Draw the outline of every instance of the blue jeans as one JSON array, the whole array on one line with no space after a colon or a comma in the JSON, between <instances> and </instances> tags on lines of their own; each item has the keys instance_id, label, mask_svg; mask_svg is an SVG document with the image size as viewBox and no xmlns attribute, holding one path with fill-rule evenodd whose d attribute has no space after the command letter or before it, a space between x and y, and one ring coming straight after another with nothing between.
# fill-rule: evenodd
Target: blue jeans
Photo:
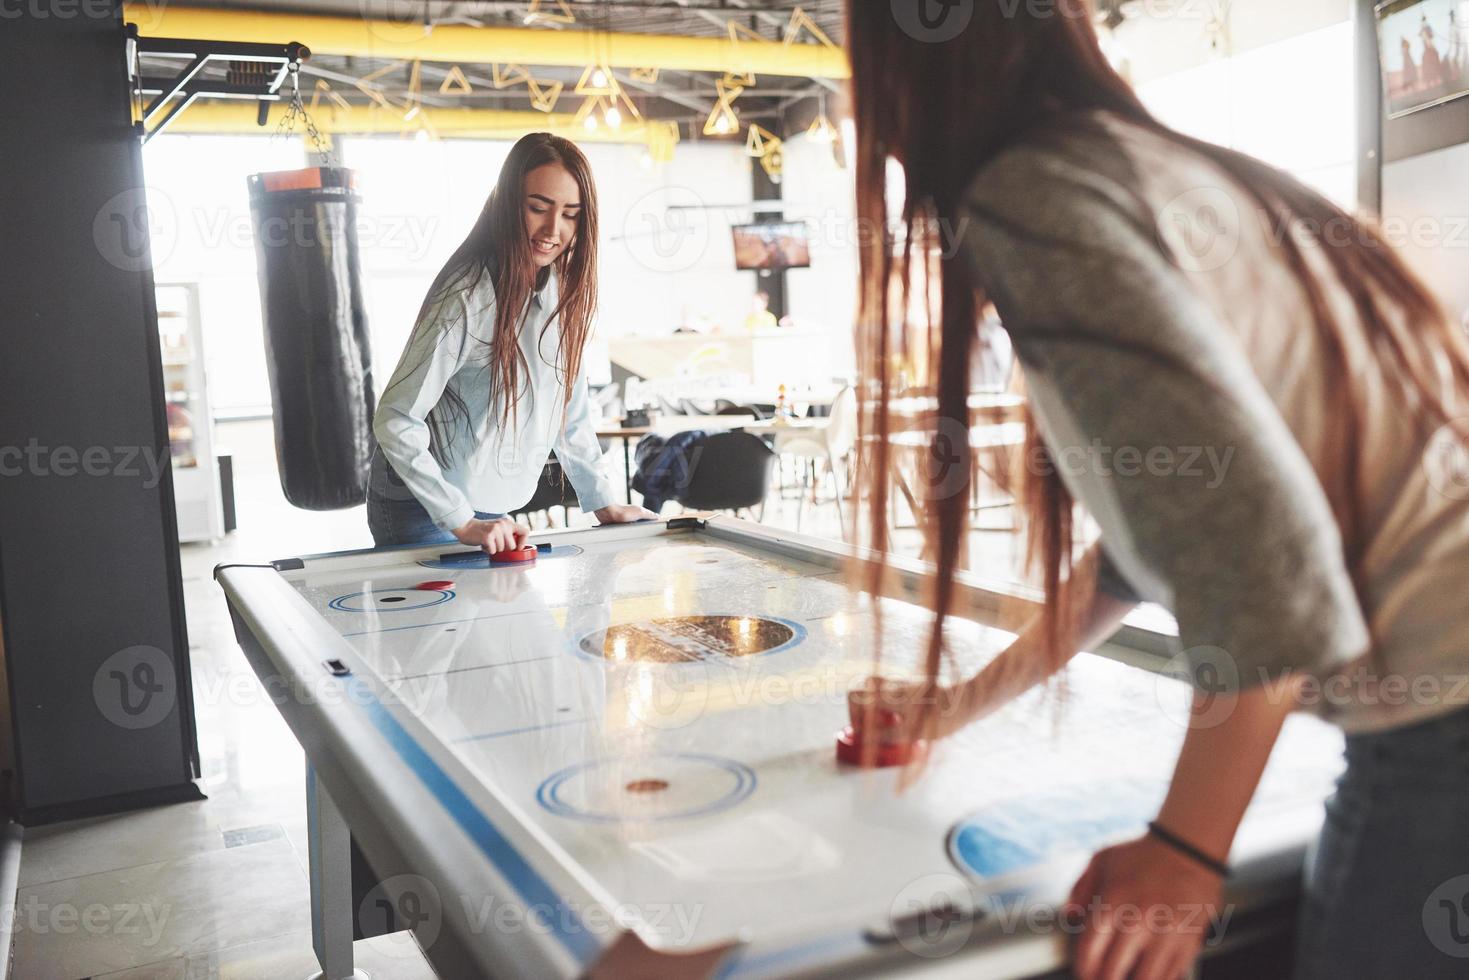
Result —
<instances>
[{"instance_id":1,"label":"blue jeans","mask_svg":"<svg viewBox=\"0 0 1469 980\"><path fill-rule=\"evenodd\" d=\"M374 449L367 498L367 512L369 527L377 547L441 544L459 544L454 535L436 525L418 500L388 463L380 449ZM491 520L504 516L476 511L475 518L482 520Z\"/></svg>"},{"instance_id":2,"label":"blue jeans","mask_svg":"<svg viewBox=\"0 0 1469 980\"><path fill-rule=\"evenodd\" d=\"M1297 980L1445 980L1469 976L1469 710L1461 709L1446 716L1384 733L1347 737L1347 769L1327 804L1325 825L1317 848L1309 860L1297 951Z\"/></svg>"}]
</instances>

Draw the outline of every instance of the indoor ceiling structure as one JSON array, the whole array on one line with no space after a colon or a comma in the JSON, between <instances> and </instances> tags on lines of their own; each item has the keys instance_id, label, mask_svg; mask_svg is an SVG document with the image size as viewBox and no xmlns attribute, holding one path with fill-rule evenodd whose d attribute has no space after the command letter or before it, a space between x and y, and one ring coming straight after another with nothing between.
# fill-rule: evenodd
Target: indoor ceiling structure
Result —
<instances>
[{"instance_id":1,"label":"indoor ceiling structure","mask_svg":"<svg viewBox=\"0 0 1469 980\"><path fill-rule=\"evenodd\" d=\"M585 139L646 143L655 159L667 160L680 140L713 138L747 141L755 155L797 131L836 141L835 117L848 69L843 50L843 0L545 0L254 0L249 7L201 0L187 7L143 2L127 3L124 14L143 37L269 44L300 42L312 52L299 68L303 104L323 133L378 133L427 138L491 138L536 127ZM199 97L168 126L171 132L251 132L261 124L252 98ZM192 77L201 86L259 78L260 66L215 57ZM157 93L182 67L177 59L142 53L137 64L141 93ZM294 85L287 80L265 123L274 127L284 114Z\"/></svg>"}]
</instances>

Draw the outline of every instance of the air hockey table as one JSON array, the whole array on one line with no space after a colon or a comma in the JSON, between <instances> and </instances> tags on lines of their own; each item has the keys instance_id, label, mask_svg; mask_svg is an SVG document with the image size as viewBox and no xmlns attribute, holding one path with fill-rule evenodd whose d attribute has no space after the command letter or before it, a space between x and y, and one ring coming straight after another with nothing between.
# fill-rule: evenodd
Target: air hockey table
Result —
<instances>
[{"instance_id":1,"label":"air hockey table","mask_svg":"<svg viewBox=\"0 0 1469 980\"><path fill-rule=\"evenodd\" d=\"M898 971L997 978L1041 976L1065 969L1070 932L1054 911L1094 849L1140 832L1156 812L1187 724L1190 690L1178 680L1134 665L1166 662L1167 638L1132 626L1069 669L1064 707L1042 688L934 747L923 777L899 792L899 770L853 770L836 762L833 739L846 720L846 692L868 674L880 631L886 673L915 672L930 616L919 600L928 566L896 560L892 586L879 598L854 595L845 584L843 546L728 518L683 517L662 522L533 534L548 550L527 566L493 566L482 556L435 547L339 553L217 569L245 655L306 752L313 942L327 980L353 976L352 925L409 928L441 977L886 976ZM1216 923L1205 965L1289 931L1305 851L1319 830L1323 801L1340 769L1341 736L1303 715L1289 720L1233 849L1227 920ZM1014 597L965 577L948 640L960 670L976 670L1012 639ZM355 841L376 877L372 893L354 902L348 865Z\"/></svg>"}]
</instances>

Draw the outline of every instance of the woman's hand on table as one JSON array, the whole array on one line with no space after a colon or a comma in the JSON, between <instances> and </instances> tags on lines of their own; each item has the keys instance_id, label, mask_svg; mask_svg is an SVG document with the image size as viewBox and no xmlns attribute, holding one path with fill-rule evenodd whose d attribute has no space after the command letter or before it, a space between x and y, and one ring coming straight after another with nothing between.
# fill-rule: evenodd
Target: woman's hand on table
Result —
<instances>
[{"instance_id":1,"label":"woman's hand on table","mask_svg":"<svg viewBox=\"0 0 1469 980\"><path fill-rule=\"evenodd\" d=\"M1190 970L1207 937L1211 923L1219 919L1223 909L1221 877L1149 835L1099 851L1074 887L1063 912L1070 925L1082 928L1073 951L1072 972L1080 980L1178 980Z\"/></svg>"},{"instance_id":2,"label":"woman's hand on table","mask_svg":"<svg viewBox=\"0 0 1469 980\"><path fill-rule=\"evenodd\" d=\"M601 525L631 523L644 520L656 520L658 516L651 511L640 506L628 504L614 504L594 511L594 515Z\"/></svg>"},{"instance_id":3,"label":"woman's hand on table","mask_svg":"<svg viewBox=\"0 0 1469 980\"><path fill-rule=\"evenodd\" d=\"M490 555L523 547L530 533L528 529L506 517L493 520L472 519L452 532L461 543L467 546L481 548Z\"/></svg>"}]
</instances>

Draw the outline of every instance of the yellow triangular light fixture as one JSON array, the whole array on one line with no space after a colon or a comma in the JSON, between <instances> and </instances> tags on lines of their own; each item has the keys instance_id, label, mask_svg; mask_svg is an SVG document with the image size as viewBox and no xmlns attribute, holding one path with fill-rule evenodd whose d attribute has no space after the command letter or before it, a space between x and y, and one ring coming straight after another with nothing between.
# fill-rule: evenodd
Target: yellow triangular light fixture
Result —
<instances>
[{"instance_id":1,"label":"yellow triangular light fixture","mask_svg":"<svg viewBox=\"0 0 1469 980\"><path fill-rule=\"evenodd\" d=\"M809 32L821 44L830 48L837 47L814 20L800 7L796 7L792 12L791 18L785 30L784 44L788 46L794 43L803 29Z\"/></svg>"},{"instance_id":2,"label":"yellow triangular light fixture","mask_svg":"<svg viewBox=\"0 0 1469 980\"><path fill-rule=\"evenodd\" d=\"M575 23L576 18L566 0L552 0L556 9L554 13L542 9L544 0L532 0L529 8L523 19L525 23L542 22L568 24Z\"/></svg>"},{"instance_id":3,"label":"yellow triangular light fixture","mask_svg":"<svg viewBox=\"0 0 1469 980\"><path fill-rule=\"evenodd\" d=\"M351 104L343 97L329 86L325 80L317 78L315 85L309 109L312 113L317 112L320 99L323 93L334 106L348 112L351 110Z\"/></svg>"},{"instance_id":4,"label":"yellow triangular light fixture","mask_svg":"<svg viewBox=\"0 0 1469 980\"><path fill-rule=\"evenodd\" d=\"M377 79L401 67L402 62L393 62L355 80L354 84L356 88L383 108L387 109L392 107L388 99L384 96L379 87L373 84Z\"/></svg>"},{"instance_id":5,"label":"yellow triangular light fixture","mask_svg":"<svg viewBox=\"0 0 1469 980\"><path fill-rule=\"evenodd\" d=\"M572 127L581 127L588 131L595 131L599 125L597 110L601 106L603 119L606 119L606 106L615 106L615 103L610 102L601 96L593 95L587 97L574 116L572 122Z\"/></svg>"},{"instance_id":6,"label":"yellow triangular light fixture","mask_svg":"<svg viewBox=\"0 0 1469 980\"><path fill-rule=\"evenodd\" d=\"M730 43L732 62L740 62L740 49L744 40L751 40L764 43L766 39L756 31L732 19L727 22L727 31ZM744 72L728 71L724 73L723 81L726 86L742 88L756 86L756 76L748 66Z\"/></svg>"},{"instance_id":7,"label":"yellow triangular light fixture","mask_svg":"<svg viewBox=\"0 0 1469 980\"><path fill-rule=\"evenodd\" d=\"M807 136L813 142L826 145L834 145L841 135L826 113L826 99L823 93L820 99L818 115L807 130Z\"/></svg>"},{"instance_id":8,"label":"yellow triangular light fixture","mask_svg":"<svg viewBox=\"0 0 1469 980\"><path fill-rule=\"evenodd\" d=\"M839 131L825 114L821 114L816 118L808 129L807 134L812 141L823 144L832 144L839 138Z\"/></svg>"},{"instance_id":9,"label":"yellow triangular light fixture","mask_svg":"<svg viewBox=\"0 0 1469 980\"><path fill-rule=\"evenodd\" d=\"M530 72L525 66L517 64L507 64L502 67L499 63L492 63L492 81L496 89L503 89L518 84L530 82L531 77Z\"/></svg>"},{"instance_id":10,"label":"yellow triangular light fixture","mask_svg":"<svg viewBox=\"0 0 1469 980\"><path fill-rule=\"evenodd\" d=\"M621 86L609 66L604 63L588 65L584 71L574 90L578 95L604 97L614 99L621 94Z\"/></svg>"},{"instance_id":11,"label":"yellow triangular light fixture","mask_svg":"<svg viewBox=\"0 0 1469 980\"><path fill-rule=\"evenodd\" d=\"M453 65L441 83L439 90L439 94L471 94L473 90L462 70L458 65Z\"/></svg>"},{"instance_id":12,"label":"yellow triangular light fixture","mask_svg":"<svg viewBox=\"0 0 1469 980\"><path fill-rule=\"evenodd\" d=\"M762 158L774 147L778 146L781 142L780 138L757 124L752 124L749 129L747 138L746 151L749 156L757 158Z\"/></svg>"},{"instance_id":13,"label":"yellow triangular light fixture","mask_svg":"<svg viewBox=\"0 0 1469 980\"><path fill-rule=\"evenodd\" d=\"M774 182L779 183L783 175L783 166L784 158L782 145L772 145L766 153L760 159L760 164L767 174Z\"/></svg>"},{"instance_id":14,"label":"yellow triangular light fixture","mask_svg":"<svg viewBox=\"0 0 1469 980\"><path fill-rule=\"evenodd\" d=\"M658 83L661 71L660 67L650 67L648 68L635 68L630 70L630 77L635 81L644 84L650 85Z\"/></svg>"},{"instance_id":15,"label":"yellow triangular light fixture","mask_svg":"<svg viewBox=\"0 0 1469 980\"><path fill-rule=\"evenodd\" d=\"M716 136L730 135L737 132L740 126L738 115L733 107L733 102L744 90L740 87L728 87L720 80L715 82L719 97L703 127L703 135Z\"/></svg>"},{"instance_id":16,"label":"yellow triangular light fixture","mask_svg":"<svg viewBox=\"0 0 1469 980\"><path fill-rule=\"evenodd\" d=\"M531 77L527 82L533 108L548 114L554 111L556 105L564 89L565 82L557 80L537 80Z\"/></svg>"}]
</instances>

